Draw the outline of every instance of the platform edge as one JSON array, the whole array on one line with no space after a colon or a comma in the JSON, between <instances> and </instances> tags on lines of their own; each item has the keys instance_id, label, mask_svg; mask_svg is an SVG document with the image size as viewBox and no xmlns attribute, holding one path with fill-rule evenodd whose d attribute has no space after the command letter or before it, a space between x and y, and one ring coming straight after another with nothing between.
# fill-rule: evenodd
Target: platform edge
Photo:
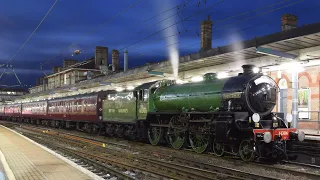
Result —
<instances>
[{"instance_id":1,"label":"platform edge","mask_svg":"<svg viewBox=\"0 0 320 180\"><path fill-rule=\"evenodd\" d=\"M0 151L0 159L5 172L5 177L9 178L7 179L10 180L16 180L16 179L13 172L12 171L8 163L7 162L5 157L1 150Z\"/></svg>"},{"instance_id":2,"label":"platform edge","mask_svg":"<svg viewBox=\"0 0 320 180\"><path fill-rule=\"evenodd\" d=\"M66 158L50 149L40 144L17 132L13 130L2 125L0 125L2 127L3 127L8 130L24 138L34 144L50 153L55 156L59 158L67 163L73 167L79 170L90 177L96 180L103 180L105 179L101 177L82 167L78 165L72 161Z\"/></svg>"}]
</instances>

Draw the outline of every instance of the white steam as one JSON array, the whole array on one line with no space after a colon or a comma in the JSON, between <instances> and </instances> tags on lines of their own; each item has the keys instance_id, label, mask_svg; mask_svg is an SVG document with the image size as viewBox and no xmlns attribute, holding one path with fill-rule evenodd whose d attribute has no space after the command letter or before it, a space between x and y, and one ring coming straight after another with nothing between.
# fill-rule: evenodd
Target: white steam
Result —
<instances>
[{"instance_id":1,"label":"white steam","mask_svg":"<svg viewBox=\"0 0 320 180\"><path fill-rule=\"evenodd\" d=\"M241 39L242 39L239 35L235 33L231 33L230 40L231 40L232 48L233 51L236 51L244 48L243 44L241 43ZM243 55L244 54L235 54L237 55L233 56L233 62L236 62L237 63L236 67L240 67L244 64L246 63L245 58Z\"/></svg>"},{"instance_id":2,"label":"white steam","mask_svg":"<svg viewBox=\"0 0 320 180\"><path fill-rule=\"evenodd\" d=\"M163 29L162 34L163 37L170 37L165 39L166 43L167 52L171 63L172 69L173 74L175 79L178 79L179 58L178 45L177 46L178 41L178 36L173 36L173 35L178 33L177 25L172 25L179 21L179 20L175 18L178 16L174 15L177 13L178 9L174 9L174 10L169 11L158 16L158 20L161 21L160 26L160 30ZM179 3L175 0L158 0L156 4L157 14L165 11L172 8L173 7Z\"/></svg>"}]
</instances>

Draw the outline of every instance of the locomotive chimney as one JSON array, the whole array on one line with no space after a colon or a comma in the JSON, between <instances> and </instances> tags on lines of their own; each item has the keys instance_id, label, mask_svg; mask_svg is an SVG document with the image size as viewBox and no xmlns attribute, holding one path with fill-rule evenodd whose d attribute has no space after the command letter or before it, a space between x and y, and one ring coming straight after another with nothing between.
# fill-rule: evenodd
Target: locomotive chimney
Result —
<instances>
[{"instance_id":1,"label":"locomotive chimney","mask_svg":"<svg viewBox=\"0 0 320 180\"><path fill-rule=\"evenodd\" d=\"M253 70L255 67L255 65L247 64L248 65L244 65L242 66L243 70L243 75L253 74L254 73Z\"/></svg>"},{"instance_id":2,"label":"locomotive chimney","mask_svg":"<svg viewBox=\"0 0 320 180\"><path fill-rule=\"evenodd\" d=\"M204 80L206 81L210 81L218 79L217 78L217 74L215 73L206 73L204 76Z\"/></svg>"}]
</instances>

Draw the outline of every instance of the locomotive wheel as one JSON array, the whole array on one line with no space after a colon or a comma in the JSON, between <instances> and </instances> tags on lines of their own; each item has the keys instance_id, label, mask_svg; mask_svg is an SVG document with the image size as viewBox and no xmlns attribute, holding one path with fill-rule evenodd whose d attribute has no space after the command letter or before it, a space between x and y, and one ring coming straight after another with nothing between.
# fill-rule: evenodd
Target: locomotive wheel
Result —
<instances>
[{"instance_id":1,"label":"locomotive wheel","mask_svg":"<svg viewBox=\"0 0 320 180\"><path fill-rule=\"evenodd\" d=\"M178 116L173 116L170 121L169 125L168 134L168 138L171 146L175 149L180 149L185 145L186 139L186 122L185 124L184 119L182 119Z\"/></svg>"},{"instance_id":2,"label":"locomotive wheel","mask_svg":"<svg viewBox=\"0 0 320 180\"><path fill-rule=\"evenodd\" d=\"M219 143L215 141L213 143L213 151L216 156L221 157L223 156L225 152L224 147L225 147L223 143Z\"/></svg>"},{"instance_id":3,"label":"locomotive wheel","mask_svg":"<svg viewBox=\"0 0 320 180\"><path fill-rule=\"evenodd\" d=\"M207 135L192 133L190 131L189 137L189 141L191 146L194 151L198 153L202 153L208 148L210 137L211 136Z\"/></svg>"},{"instance_id":4,"label":"locomotive wheel","mask_svg":"<svg viewBox=\"0 0 320 180\"><path fill-rule=\"evenodd\" d=\"M152 126L154 127L150 127L148 130L148 136L149 142L153 145L158 145L160 141L162 136L163 136L163 128L159 127Z\"/></svg>"},{"instance_id":5,"label":"locomotive wheel","mask_svg":"<svg viewBox=\"0 0 320 180\"><path fill-rule=\"evenodd\" d=\"M254 145L253 142L247 139L246 139L242 141L239 147L239 152L240 156L243 161L253 161L255 157Z\"/></svg>"}]
</instances>

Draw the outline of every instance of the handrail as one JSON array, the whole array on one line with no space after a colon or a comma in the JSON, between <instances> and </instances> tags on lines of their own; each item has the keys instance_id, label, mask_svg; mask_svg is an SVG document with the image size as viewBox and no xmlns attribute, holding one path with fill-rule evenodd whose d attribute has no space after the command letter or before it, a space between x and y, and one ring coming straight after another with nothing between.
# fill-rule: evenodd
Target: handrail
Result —
<instances>
[{"instance_id":1,"label":"handrail","mask_svg":"<svg viewBox=\"0 0 320 180\"><path fill-rule=\"evenodd\" d=\"M318 117L317 121L313 120L304 120L301 118L298 118L299 122L301 120L307 122L317 122L318 125L316 131L317 129L317 134L320 134L320 111L298 111L298 117L299 117L299 113L318 113Z\"/></svg>"}]
</instances>

